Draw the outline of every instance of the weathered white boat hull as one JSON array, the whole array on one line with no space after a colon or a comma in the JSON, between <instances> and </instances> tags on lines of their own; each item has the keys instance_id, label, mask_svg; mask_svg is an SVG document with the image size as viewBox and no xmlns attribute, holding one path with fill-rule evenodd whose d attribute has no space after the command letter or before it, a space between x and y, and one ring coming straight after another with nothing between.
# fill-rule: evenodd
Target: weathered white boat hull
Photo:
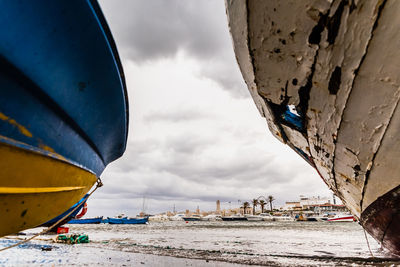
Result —
<instances>
[{"instance_id":1,"label":"weathered white boat hull","mask_svg":"<svg viewBox=\"0 0 400 267\"><path fill-rule=\"evenodd\" d=\"M396 132L400 125L400 113L398 106L400 95L400 30L400 1L392 0L304 0L236 1L226 0L227 14L237 60L246 83L262 116L266 117L269 128L274 136L294 150L315 168L326 183L360 221L367 231L394 253L400 254L400 211L396 211L400 204L400 134Z\"/></svg>"}]
</instances>

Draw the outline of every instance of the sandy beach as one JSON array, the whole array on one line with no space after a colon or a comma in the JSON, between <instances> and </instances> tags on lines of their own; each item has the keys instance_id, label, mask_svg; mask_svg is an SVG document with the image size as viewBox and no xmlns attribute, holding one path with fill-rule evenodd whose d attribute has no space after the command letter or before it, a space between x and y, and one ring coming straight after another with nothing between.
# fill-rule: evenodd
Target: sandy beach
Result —
<instances>
[{"instance_id":1,"label":"sandy beach","mask_svg":"<svg viewBox=\"0 0 400 267\"><path fill-rule=\"evenodd\" d=\"M398 260L382 249L379 244L370 237L368 239L373 257L369 251L362 228L356 223L302 222L220 222L155 222L148 225L68 225L72 233L84 233L89 235L90 243L73 245L54 243L51 235L41 236L26 244L1 252L0 265L9 266L37 265L42 266L62 265L115 266L230 266L234 263L238 266L252 265L269 266L349 266L381 265L400 264ZM40 231L41 227L25 231L26 236L11 236L1 239L0 246L3 247L11 245Z\"/></svg>"}]
</instances>

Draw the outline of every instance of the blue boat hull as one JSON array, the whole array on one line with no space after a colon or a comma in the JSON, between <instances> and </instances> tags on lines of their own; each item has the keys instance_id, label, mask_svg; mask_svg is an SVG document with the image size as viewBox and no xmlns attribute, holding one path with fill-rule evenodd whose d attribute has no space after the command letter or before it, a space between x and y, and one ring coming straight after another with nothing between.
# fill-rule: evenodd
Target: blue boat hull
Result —
<instances>
[{"instance_id":1,"label":"blue boat hull","mask_svg":"<svg viewBox=\"0 0 400 267\"><path fill-rule=\"evenodd\" d=\"M67 224L98 224L102 223L103 217L98 217L94 218L78 219L73 219L67 222Z\"/></svg>"},{"instance_id":2,"label":"blue boat hull","mask_svg":"<svg viewBox=\"0 0 400 267\"><path fill-rule=\"evenodd\" d=\"M108 218L108 223L111 224L146 224L148 221L148 217L144 217L146 218L129 218L131 219L125 218Z\"/></svg>"},{"instance_id":3,"label":"blue boat hull","mask_svg":"<svg viewBox=\"0 0 400 267\"><path fill-rule=\"evenodd\" d=\"M107 164L123 154L126 144L128 121L128 104L123 72L115 45L104 18L96 1L65 0L55 1L38 0L34 1L0 1L0 83L1 87L0 108L0 135L25 144L37 149L56 153L76 165L86 168L99 176Z\"/></svg>"},{"instance_id":4,"label":"blue boat hull","mask_svg":"<svg viewBox=\"0 0 400 267\"><path fill-rule=\"evenodd\" d=\"M121 156L125 150L128 130L128 103L123 71L112 36L98 4L95 0L61 0L57 1L39 0L21 0L19 1L0 1L0 190L0 203L7 203L0 207L0 214L4 215L0 225L0 236L40 225L61 214L77 203L89 190L103 171L107 164Z\"/></svg>"},{"instance_id":5,"label":"blue boat hull","mask_svg":"<svg viewBox=\"0 0 400 267\"><path fill-rule=\"evenodd\" d=\"M66 223L76 216L81 210L86 202L86 196L81 199L81 200L66 211L60 215L52 219L41 225L41 226L48 227L52 226L59 221L60 221L54 228L55 231L56 229L56 227L62 225ZM77 209L70 214L69 213L77 207L78 206L79 206ZM64 219L61 221L59 220Z\"/></svg>"},{"instance_id":6,"label":"blue boat hull","mask_svg":"<svg viewBox=\"0 0 400 267\"><path fill-rule=\"evenodd\" d=\"M201 221L201 219L199 218L187 217L183 217L183 220L186 221Z\"/></svg>"}]
</instances>

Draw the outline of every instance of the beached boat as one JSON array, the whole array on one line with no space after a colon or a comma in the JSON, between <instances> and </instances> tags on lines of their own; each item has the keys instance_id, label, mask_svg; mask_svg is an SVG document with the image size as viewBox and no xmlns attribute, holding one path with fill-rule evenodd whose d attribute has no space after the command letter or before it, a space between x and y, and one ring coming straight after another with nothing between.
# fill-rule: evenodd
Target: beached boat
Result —
<instances>
[{"instance_id":1,"label":"beached boat","mask_svg":"<svg viewBox=\"0 0 400 267\"><path fill-rule=\"evenodd\" d=\"M0 237L39 225L63 213L79 201L95 183L107 164L121 156L125 150L128 126L128 104L123 71L113 39L99 6L95 0L81 1L4 1L0 3L0 79L1 88L0 107L0 211L4 218L0 222Z\"/></svg>"},{"instance_id":2,"label":"beached boat","mask_svg":"<svg viewBox=\"0 0 400 267\"><path fill-rule=\"evenodd\" d=\"M201 221L202 219L202 217L200 215L194 214L190 216L188 216L182 217L184 221Z\"/></svg>"},{"instance_id":3,"label":"beached boat","mask_svg":"<svg viewBox=\"0 0 400 267\"><path fill-rule=\"evenodd\" d=\"M356 219L355 218L352 214L338 214L333 217L327 218L327 221L330 222L355 222Z\"/></svg>"},{"instance_id":4,"label":"beached boat","mask_svg":"<svg viewBox=\"0 0 400 267\"><path fill-rule=\"evenodd\" d=\"M274 216L270 215L272 214L266 213L260 213L259 216L261 216L263 221L272 221L274 220Z\"/></svg>"},{"instance_id":5,"label":"beached boat","mask_svg":"<svg viewBox=\"0 0 400 267\"><path fill-rule=\"evenodd\" d=\"M293 221L295 220L292 216L286 215L274 215L273 218L274 221Z\"/></svg>"},{"instance_id":6,"label":"beached boat","mask_svg":"<svg viewBox=\"0 0 400 267\"><path fill-rule=\"evenodd\" d=\"M185 217L185 215L183 214L177 214L168 218L170 219L168 220L173 221L183 221L183 217Z\"/></svg>"},{"instance_id":7,"label":"beached boat","mask_svg":"<svg viewBox=\"0 0 400 267\"><path fill-rule=\"evenodd\" d=\"M208 215L207 215L201 218L202 221L218 221L222 220L221 217L221 215L215 214L210 214Z\"/></svg>"},{"instance_id":8,"label":"beached boat","mask_svg":"<svg viewBox=\"0 0 400 267\"><path fill-rule=\"evenodd\" d=\"M263 217L258 215L247 215L245 216L247 220L248 221L263 221Z\"/></svg>"},{"instance_id":9,"label":"beached boat","mask_svg":"<svg viewBox=\"0 0 400 267\"><path fill-rule=\"evenodd\" d=\"M100 216L100 217L89 218L81 219L73 219L68 221L67 224L98 224L102 223L103 217L104 216Z\"/></svg>"},{"instance_id":10,"label":"beached boat","mask_svg":"<svg viewBox=\"0 0 400 267\"><path fill-rule=\"evenodd\" d=\"M400 42L399 19L400 1L361 0L357 1L315 1L311 0L295 1L282 0L260 1L238 1L226 0L227 13L235 52L242 74L261 115L265 117L270 130L275 137L289 146L313 167L327 184L357 218L367 231L393 253L400 255L400 210L398 206L400 199L400 154L400 135L398 131L400 124L399 99L400 70L398 49Z\"/></svg>"},{"instance_id":11,"label":"beached boat","mask_svg":"<svg viewBox=\"0 0 400 267\"><path fill-rule=\"evenodd\" d=\"M128 217L120 218L114 218L108 217L107 220L109 224L144 224L148 223L148 217L140 218L126 218Z\"/></svg>"},{"instance_id":12,"label":"beached boat","mask_svg":"<svg viewBox=\"0 0 400 267\"><path fill-rule=\"evenodd\" d=\"M247 218L241 215L233 215L231 216L223 216L220 218L224 221L247 221Z\"/></svg>"},{"instance_id":13,"label":"beached boat","mask_svg":"<svg viewBox=\"0 0 400 267\"><path fill-rule=\"evenodd\" d=\"M86 199L87 195L85 195L79 202L73 205L73 206L63 213L52 219L40 225L40 226L45 227L53 227L52 231L56 231L58 227L59 227L71 220L75 218L79 218L83 216L86 213L87 209Z\"/></svg>"}]
</instances>

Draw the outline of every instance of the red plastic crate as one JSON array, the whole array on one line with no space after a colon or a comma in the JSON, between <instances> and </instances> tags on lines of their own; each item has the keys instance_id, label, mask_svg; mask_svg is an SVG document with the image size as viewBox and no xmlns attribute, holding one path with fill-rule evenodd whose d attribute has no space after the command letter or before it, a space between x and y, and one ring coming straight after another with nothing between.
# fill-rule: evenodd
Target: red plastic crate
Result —
<instances>
[{"instance_id":1,"label":"red plastic crate","mask_svg":"<svg viewBox=\"0 0 400 267\"><path fill-rule=\"evenodd\" d=\"M58 227L57 230L57 234L64 234L69 232L69 228L67 227Z\"/></svg>"}]
</instances>

